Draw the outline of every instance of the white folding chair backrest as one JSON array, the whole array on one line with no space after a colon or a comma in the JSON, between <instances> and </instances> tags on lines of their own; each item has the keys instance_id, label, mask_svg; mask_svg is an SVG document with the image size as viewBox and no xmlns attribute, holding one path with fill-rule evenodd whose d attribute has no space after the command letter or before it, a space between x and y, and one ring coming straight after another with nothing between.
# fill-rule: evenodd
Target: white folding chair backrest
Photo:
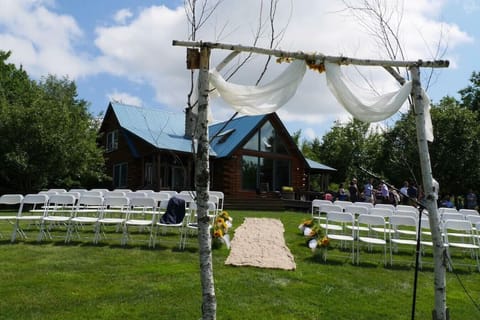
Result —
<instances>
[{"instance_id":1,"label":"white folding chair backrest","mask_svg":"<svg viewBox=\"0 0 480 320\"><path fill-rule=\"evenodd\" d=\"M212 195L216 196L218 197L219 205L217 209L219 212L223 211L224 206L224 202L225 198L224 193L220 191L209 191L209 194Z\"/></svg>"},{"instance_id":2,"label":"white folding chair backrest","mask_svg":"<svg viewBox=\"0 0 480 320\"><path fill-rule=\"evenodd\" d=\"M358 202L354 202L353 205L362 206L367 207L369 209L374 207L373 203L369 202L368 202L356 201Z\"/></svg>"},{"instance_id":3,"label":"white folding chair backrest","mask_svg":"<svg viewBox=\"0 0 480 320\"><path fill-rule=\"evenodd\" d=\"M125 197L126 193L125 191L109 191L105 193L102 195L105 197Z\"/></svg>"},{"instance_id":4,"label":"white folding chair backrest","mask_svg":"<svg viewBox=\"0 0 480 320\"><path fill-rule=\"evenodd\" d=\"M146 198L148 193L142 192L134 191L136 192L125 192L125 196L130 199L133 200L135 198Z\"/></svg>"},{"instance_id":5,"label":"white folding chair backrest","mask_svg":"<svg viewBox=\"0 0 480 320\"><path fill-rule=\"evenodd\" d=\"M330 205L334 204L329 200L315 199L313 200L312 201L311 212L312 214L317 213L320 206L325 204Z\"/></svg>"},{"instance_id":6,"label":"white folding chair backrest","mask_svg":"<svg viewBox=\"0 0 480 320\"><path fill-rule=\"evenodd\" d=\"M459 213L457 209L455 208L451 208L442 207L438 208L438 211L440 215L442 215L446 213Z\"/></svg>"},{"instance_id":7,"label":"white folding chair backrest","mask_svg":"<svg viewBox=\"0 0 480 320\"><path fill-rule=\"evenodd\" d=\"M100 195L94 195L85 194L81 195L77 203L77 210L83 210L100 209L103 205L104 198Z\"/></svg>"},{"instance_id":8,"label":"white folding chair backrest","mask_svg":"<svg viewBox=\"0 0 480 320\"><path fill-rule=\"evenodd\" d=\"M366 206L361 206L354 204L353 204L344 208L345 212L348 212L356 215L365 214L369 214L369 212L371 209Z\"/></svg>"},{"instance_id":9,"label":"white folding chair backrest","mask_svg":"<svg viewBox=\"0 0 480 320\"><path fill-rule=\"evenodd\" d=\"M369 214L380 216L384 218L389 218L393 216L393 211L388 207L379 207L375 206L374 208L370 209Z\"/></svg>"},{"instance_id":10,"label":"white folding chair backrest","mask_svg":"<svg viewBox=\"0 0 480 320\"><path fill-rule=\"evenodd\" d=\"M154 190L148 189L139 189L141 190L137 190L134 192L139 192L146 193L148 196L156 192L152 191Z\"/></svg>"},{"instance_id":11,"label":"white folding chair backrest","mask_svg":"<svg viewBox=\"0 0 480 320\"><path fill-rule=\"evenodd\" d=\"M19 209L19 215L23 215L22 209L23 210L24 209L24 205L27 204L28 205L32 205L33 209L37 209L40 210L45 211L48 203L49 196L46 194L27 194L22 201L21 205Z\"/></svg>"},{"instance_id":12,"label":"white folding chair backrest","mask_svg":"<svg viewBox=\"0 0 480 320\"><path fill-rule=\"evenodd\" d=\"M375 204L374 208L384 208L389 210L393 213L395 210L395 206L394 206L391 204Z\"/></svg>"},{"instance_id":13,"label":"white folding chair backrest","mask_svg":"<svg viewBox=\"0 0 480 320\"><path fill-rule=\"evenodd\" d=\"M440 216L441 220L443 223L447 220L465 220L465 216L459 213L445 212Z\"/></svg>"},{"instance_id":14,"label":"white folding chair backrest","mask_svg":"<svg viewBox=\"0 0 480 320\"><path fill-rule=\"evenodd\" d=\"M414 212L418 214L418 209L416 207L409 205L398 205L395 207L395 211L400 211L398 210L405 211L409 211Z\"/></svg>"},{"instance_id":15,"label":"white folding chair backrest","mask_svg":"<svg viewBox=\"0 0 480 320\"><path fill-rule=\"evenodd\" d=\"M76 199L74 195L70 194L56 194L58 195L53 195L49 198L48 203L47 212L48 214L52 212L59 211L69 211L73 212L76 207L75 208L76 203Z\"/></svg>"},{"instance_id":16,"label":"white folding chair backrest","mask_svg":"<svg viewBox=\"0 0 480 320\"><path fill-rule=\"evenodd\" d=\"M328 213L327 211L326 224L326 232L328 236L329 227L328 227L331 222L335 222L345 224L349 224L353 226L355 219L354 215L353 214L349 212L337 211L329 211Z\"/></svg>"},{"instance_id":17,"label":"white folding chair backrest","mask_svg":"<svg viewBox=\"0 0 480 320\"><path fill-rule=\"evenodd\" d=\"M129 200L127 197L123 196L113 196L107 195L109 196L104 197L104 205L105 209L111 208L122 209L120 210L125 210L128 208Z\"/></svg>"},{"instance_id":18,"label":"white folding chair backrest","mask_svg":"<svg viewBox=\"0 0 480 320\"><path fill-rule=\"evenodd\" d=\"M126 193L128 192L132 192L132 190L130 189L126 189L119 188L112 190L115 192L122 192Z\"/></svg>"},{"instance_id":19,"label":"white folding chair backrest","mask_svg":"<svg viewBox=\"0 0 480 320\"><path fill-rule=\"evenodd\" d=\"M391 227L396 231L398 231L398 228L402 226L410 227L415 230L415 235L417 235L418 234L417 229L418 226L417 221L415 217L404 215L406 216L398 215L393 215L392 217L391 215L389 222Z\"/></svg>"},{"instance_id":20,"label":"white folding chair backrest","mask_svg":"<svg viewBox=\"0 0 480 320\"><path fill-rule=\"evenodd\" d=\"M88 191L99 192L102 194L100 195L105 195L107 193L111 191L107 189L95 188L93 189L91 189Z\"/></svg>"},{"instance_id":21,"label":"white folding chair backrest","mask_svg":"<svg viewBox=\"0 0 480 320\"><path fill-rule=\"evenodd\" d=\"M77 189L69 189L68 192L77 192L81 194L82 194L88 191L87 189L75 188Z\"/></svg>"},{"instance_id":22,"label":"white folding chair backrest","mask_svg":"<svg viewBox=\"0 0 480 320\"><path fill-rule=\"evenodd\" d=\"M5 194L1 196L0 197L0 204L5 205L20 205L23 199L24 198L22 194Z\"/></svg>"},{"instance_id":23,"label":"white folding chair backrest","mask_svg":"<svg viewBox=\"0 0 480 320\"><path fill-rule=\"evenodd\" d=\"M174 196L177 198L182 199L186 202L185 203L186 207L188 207L190 203L194 202L194 198L193 198L192 194L188 193L181 193Z\"/></svg>"},{"instance_id":24,"label":"white folding chair backrest","mask_svg":"<svg viewBox=\"0 0 480 320\"><path fill-rule=\"evenodd\" d=\"M465 215L465 220L469 221L471 222L473 227L479 231L476 227L477 224L480 223L480 215L467 215L466 217ZM479 239L480 241L480 238Z\"/></svg>"},{"instance_id":25,"label":"white folding chair backrest","mask_svg":"<svg viewBox=\"0 0 480 320\"><path fill-rule=\"evenodd\" d=\"M178 194L176 191L172 190L161 190L160 193L165 193L169 194L170 198Z\"/></svg>"},{"instance_id":26,"label":"white folding chair backrest","mask_svg":"<svg viewBox=\"0 0 480 320\"><path fill-rule=\"evenodd\" d=\"M319 208L319 212L326 213L329 211L343 211L343 207L338 205L330 204L321 204Z\"/></svg>"},{"instance_id":27,"label":"white folding chair backrest","mask_svg":"<svg viewBox=\"0 0 480 320\"><path fill-rule=\"evenodd\" d=\"M410 210L397 210L394 212L394 216L406 216L414 218L416 221L418 218L418 210L417 212Z\"/></svg>"},{"instance_id":28,"label":"white folding chair backrest","mask_svg":"<svg viewBox=\"0 0 480 320\"><path fill-rule=\"evenodd\" d=\"M351 201L339 200L335 200L333 204L338 206L342 207L342 210L346 207L353 204L352 203Z\"/></svg>"},{"instance_id":29,"label":"white folding chair backrest","mask_svg":"<svg viewBox=\"0 0 480 320\"><path fill-rule=\"evenodd\" d=\"M477 215L478 217L479 213L477 210L473 209L461 209L458 211L461 215L462 213L464 216L473 215Z\"/></svg>"},{"instance_id":30,"label":"white folding chair backrest","mask_svg":"<svg viewBox=\"0 0 480 320\"><path fill-rule=\"evenodd\" d=\"M97 191L89 190L91 191L86 191L81 194L81 196L102 196L103 198L103 192L101 191Z\"/></svg>"},{"instance_id":31,"label":"white folding chair backrest","mask_svg":"<svg viewBox=\"0 0 480 320\"><path fill-rule=\"evenodd\" d=\"M56 188L52 188L47 191L49 192L51 192L64 193L68 191L66 189Z\"/></svg>"},{"instance_id":32,"label":"white folding chair backrest","mask_svg":"<svg viewBox=\"0 0 480 320\"><path fill-rule=\"evenodd\" d=\"M134 210L137 208L141 209L143 211L153 209L153 211L155 211L156 205L156 201L154 198L150 197L135 197L130 199L129 204L130 208Z\"/></svg>"}]
</instances>

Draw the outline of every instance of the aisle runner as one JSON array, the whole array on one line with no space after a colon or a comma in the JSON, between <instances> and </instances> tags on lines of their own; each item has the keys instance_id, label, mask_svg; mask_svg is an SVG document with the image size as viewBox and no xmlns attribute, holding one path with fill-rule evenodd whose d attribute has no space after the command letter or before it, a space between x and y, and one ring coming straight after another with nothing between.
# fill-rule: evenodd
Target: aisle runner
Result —
<instances>
[{"instance_id":1,"label":"aisle runner","mask_svg":"<svg viewBox=\"0 0 480 320\"><path fill-rule=\"evenodd\" d=\"M252 266L264 268L273 268L289 270L295 270L296 266L293 256L285 243L284 236L284 227L280 220L276 219L262 218L246 218L243 224L236 229L231 245L231 250L225 264L240 266Z\"/></svg>"}]
</instances>

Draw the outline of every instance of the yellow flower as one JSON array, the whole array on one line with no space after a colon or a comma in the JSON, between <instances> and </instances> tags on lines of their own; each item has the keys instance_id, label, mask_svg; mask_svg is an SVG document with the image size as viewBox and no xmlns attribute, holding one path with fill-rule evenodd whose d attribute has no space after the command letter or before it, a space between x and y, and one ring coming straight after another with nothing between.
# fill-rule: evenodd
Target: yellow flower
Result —
<instances>
[{"instance_id":1,"label":"yellow flower","mask_svg":"<svg viewBox=\"0 0 480 320\"><path fill-rule=\"evenodd\" d=\"M319 242L320 246L325 247L327 247L329 244L329 240L327 236L324 236Z\"/></svg>"},{"instance_id":2,"label":"yellow flower","mask_svg":"<svg viewBox=\"0 0 480 320\"><path fill-rule=\"evenodd\" d=\"M215 238L223 237L223 231L220 229L216 229L213 235Z\"/></svg>"}]
</instances>

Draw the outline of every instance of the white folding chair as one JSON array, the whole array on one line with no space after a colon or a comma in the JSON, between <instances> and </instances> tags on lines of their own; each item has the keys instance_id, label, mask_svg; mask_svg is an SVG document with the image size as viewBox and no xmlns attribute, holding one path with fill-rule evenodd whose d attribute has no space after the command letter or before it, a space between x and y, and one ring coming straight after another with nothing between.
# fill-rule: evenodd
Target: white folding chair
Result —
<instances>
[{"instance_id":1,"label":"white folding chair","mask_svg":"<svg viewBox=\"0 0 480 320\"><path fill-rule=\"evenodd\" d=\"M95 243L96 244L102 239L108 239L107 234L119 234L117 233L122 232L121 238L123 238L123 223L125 222L128 210L129 200L126 196L106 196L104 200L103 208L101 213L101 217L98 221L98 227L96 228Z\"/></svg>"},{"instance_id":2,"label":"white folding chair","mask_svg":"<svg viewBox=\"0 0 480 320\"><path fill-rule=\"evenodd\" d=\"M188 220L186 221L183 241L183 248L185 248L187 240L188 240L188 236L193 234L197 234L199 226L198 224L197 207L197 203L192 203L190 207L187 212L188 212ZM212 228L216 218L215 206L212 202L208 202L207 215L210 219L209 228Z\"/></svg>"},{"instance_id":3,"label":"white folding chair","mask_svg":"<svg viewBox=\"0 0 480 320\"><path fill-rule=\"evenodd\" d=\"M395 215L390 218L389 222L391 229L392 227L393 232L389 232L390 256L390 265L393 265L393 252L397 252L399 245L404 246L412 246L416 249L419 234L418 229L417 221L414 217L410 216ZM415 256L416 250L414 250L414 258Z\"/></svg>"},{"instance_id":4,"label":"white folding chair","mask_svg":"<svg viewBox=\"0 0 480 320\"><path fill-rule=\"evenodd\" d=\"M319 210L321 205L330 205L334 204L329 200L316 199L312 200L311 210L312 218L316 215L320 214L319 213Z\"/></svg>"},{"instance_id":5,"label":"white folding chair","mask_svg":"<svg viewBox=\"0 0 480 320\"><path fill-rule=\"evenodd\" d=\"M367 245L368 250L371 250L374 245L379 246L383 246L384 256L384 265L387 266L386 254L387 246L386 227L386 222L383 216L374 215L370 214L364 214L357 217L357 226L359 229L357 239L357 264L361 263L360 262L360 252L361 242ZM363 231L363 228L367 228L369 231ZM378 231L373 230L374 226Z\"/></svg>"},{"instance_id":6,"label":"white folding chair","mask_svg":"<svg viewBox=\"0 0 480 320\"><path fill-rule=\"evenodd\" d=\"M46 210L48 201L48 194L27 194L23 199L18 210L17 215L15 219L15 225L12 234L11 241L15 242L17 238L18 233L23 240L28 239L26 231L31 229L33 225L37 230L41 229L39 227ZM28 226L24 226L25 223L28 223Z\"/></svg>"},{"instance_id":7,"label":"white folding chair","mask_svg":"<svg viewBox=\"0 0 480 320\"><path fill-rule=\"evenodd\" d=\"M3 194L5 195L0 196L0 205L4 206L7 211L8 209L7 214L0 212L0 223L5 222L11 225L14 225L15 223L16 216L18 212L20 206L23 199L24 198L22 194ZM0 238L3 238L3 235L0 231ZM11 214L8 212L15 212L15 214Z\"/></svg>"},{"instance_id":8,"label":"white folding chair","mask_svg":"<svg viewBox=\"0 0 480 320\"><path fill-rule=\"evenodd\" d=\"M174 230L178 231L180 237L179 240L179 248L182 249L185 247L185 229L187 222L190 218L187 212L192 210L196 206L195 202L191 202L189 206L184 208L185 211L183 217L179 218L176 211L175 214L175 221L165 221L162 215L155 224L153 231L153 237L152 246L156 247L157 237L160 229L163 236L166 236L168 230ZM180 194L170 199L169 202L174 201L173 199L175 198L183 200ZM180 207L178 210L182 210ZM173 212L170 213L174 214ZM168 203L167 206L168 209Z\"/></svg>"},{"instance_id":9,"label":"white folding chair","mask_svg":"<svg viewBox=\"0 0 480 320\"><path fill-rule=\"evenodd\" d=\"M156 209L157 202L154 198L148 197L135 197L130 199L129 206L126 219L123 225L123 235L121 243L124 247L130 241L134 241L133 234L133 229L136 227L137 235L142 234L146 229L149 235L147 242L150 248L153 244L153 229L156 219L158 213ZM134 240L138 241L140 240L136 239Z\"/></svg>"},{"instance_id":10,"label":"white folding chair","mask_svg":"<svg viewBox=\"0 0 480 320\"><path fill-rule=\"evenodd\" d=\"M53 240L55 231L63 229L63 237L65 242L67 242L67 232L70 220L74 215L76 207L76 199L74 194L66 194L66 192L49 197L48 206L44 216L40 223L40 231L37 239L40 241L47 238Z\"/></svg>"},{"instance_id":11,"label":"white folding chair","mask_svg":"<svg viewBox=\"0 0 480 320\"><path fill-rule=\"evenodd\" d=\"M471 222L466 220L445 220L443 224L444 239L445 245L447 248L447 253L450 261L449 266L449 270L452 271L453 269L452 254L452 248L457 248L463 251L468 250L471 256L475 259L477 268L480 272L480 266L478 256L478 252L480 248L476 241Z\"/></svg>"},{"instance_id":12,"label":"white folding chair","mask_svg":"<svg viewBox=\"0 0 480 320\"><path fill-rule=\"evenodd\" d=\"M385 232L389 233L393 232L393 230L389 225L389 221L392 216L394 211L390 208L386 206L382 206L378 207L376 206L370 210L369 213L370 214L374 215L381 216L385 219L386 227L384 231L382 227L372 227L372 230L379 232Z\"/></svg>"},{"instance_id":13,"label":"white folding chair","mask_svg":"<svg viewBox=\"0 0 480 320\"><path fill-rule=\"evenodd\" d=\"M92 242L95 243L96 235L97 234L98 220L100 219L103 208L103 204L104 198L100 195L90 195L86 194L82 194L77 202L77 208L70 222L68 229L67 236L67 242L71 242L74 233L75 235L76 233L77 239L81 239L80 231L83 231L85 226L89 226L92 227Z\"/></svg>"},{"instance_id":14,"label":"white folding chair","mask_svg":"<svg viewBox=\"0 0 480 320\"><path fill-rule=\"evenodd\" d=\"M225 196L223 192L219 191L209 191L209 194L212 195L217 196L218 198L218 205L217 210L220 214L224 209L224 204Z\"/></svg>"},{"instance_id":15,"label":"white folding chair","mask_svg":"<svg viewBox=\"0 0 480 320\"><path fill-rule=\"evenodd\" d=\"M329 204L323 204L319 205L317 213L311 217L319 222L325 220L326 220L326 213L329 211L338 211L343 212L343 207L331 203Z\"/></svg>"},{"instance_id":16,"label":"white folding chair","mask_svg":"<svg viewBox=\"0 0 480 320\"><path fill-rule=\"evenodd\" d=\"M344 243L351 242L351 247L352 265L355 260L354 246L355 240L355 235L353 227L355 223L355 219L354 214L349 212L335 211L327 211L325 233L327 237L330 241L339 241L341 249L345 248ZM328 248L324 255L324 260L327 261L327 256Z\"/></svg>"}]
</instances>

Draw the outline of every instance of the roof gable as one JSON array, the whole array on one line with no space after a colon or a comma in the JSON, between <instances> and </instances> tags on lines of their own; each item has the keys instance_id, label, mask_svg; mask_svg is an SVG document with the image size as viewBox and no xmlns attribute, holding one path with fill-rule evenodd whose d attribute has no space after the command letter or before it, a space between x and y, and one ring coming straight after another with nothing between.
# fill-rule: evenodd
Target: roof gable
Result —
<instances>
[{"instance_id":1,"label":"roof gable","mask_svg":"<svg viewBox=\"0 0 480 320\"><path fill-rule=\"evenodd\" d=\"M224 157L228 156L244 142L247 137L262 123L266 116L267 115L260 115L256 116L245 116L236 118L229 122L223 122L209 126L209 133L210 137L214 137L210 144L212 149L217 153L217 157Z\"/></svg>"}]
</instances>

